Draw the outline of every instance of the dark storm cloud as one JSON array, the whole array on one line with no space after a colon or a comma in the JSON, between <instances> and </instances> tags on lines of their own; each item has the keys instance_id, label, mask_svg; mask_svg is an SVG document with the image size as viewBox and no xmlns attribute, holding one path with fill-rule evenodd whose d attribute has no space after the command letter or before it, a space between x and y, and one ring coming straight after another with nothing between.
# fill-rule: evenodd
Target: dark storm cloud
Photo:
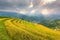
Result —
<instances>
[{"instance_id":1,"label":"dark storm cloud","mask_svg":"<svg viewBox=\"0 0 60 40\"><path fill-rule=\"evenodd\" d=\"M11 6L13 5L4 0L0 0L0 9L5 9L9 7L13 7Z\"/></svg>"},{"instance_id":2,"label":"dark storm cloud","mask_svg":"<svg viewBox=\"0 0 60 40\"><path fill-rule=\"evenodd\" d=\"M5 9L9 8L20 7L18 8L22 7L23 8L28 6L29 2L28 0L9 0L11 1L7 0L0 0L0 9ZM28 2L27 3L27 1L28 1Z\"/></svg>"}]
</instances>

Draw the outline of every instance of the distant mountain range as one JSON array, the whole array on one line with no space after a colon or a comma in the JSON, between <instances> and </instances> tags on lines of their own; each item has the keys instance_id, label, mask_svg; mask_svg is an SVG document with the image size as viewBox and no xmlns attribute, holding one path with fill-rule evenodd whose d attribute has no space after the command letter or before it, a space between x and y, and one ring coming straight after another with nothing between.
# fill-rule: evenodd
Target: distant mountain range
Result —
<instances>
[{"instance_id":1,"label":"distant mountain range","mask_svg":"<svg viewBox=\"0 0 60 40\"><path fill-rule=\"evenodd\" d=\"M56 26L57 25L56 23L55 20L60 20L60 15L57 14L57 15L55 14L53 14L49 16L46 18L41 14L36 16L28 16L28 15L18 14L18 13L14 13L14 12L0 12L0 16L5 16L5 17L13 17L13 18L19 18L27 21L35 23L42 24L51 28L53 27L53 28L56 28ZM56 24L56 25L55 24Z\"/></svg>"},{"instance_id":2,"label":"distant mountain range","mask_svg":"<svg viewBox=\"0 0 60 40\"><path fill-rule=\"evenodd\" d=\"M44 15L36 16L29 16L25 15L12 12L0 12L0 16L4 16L9 17L21 18L21 19L26 20L31 22L38 23L45 21L44 17L42 16Z\"/></svg>"},{"instance_id":3,"label":"distant mountain range","mask_svg":"<svg viewBox=\"0 0 60 40\"><path fill-rule=\"evenodd\" d=\"M12 17L19 18L29 21L38 23L43 22L49 20L56 20L60 19L60 15L58 14L54 14L50 15L45 18L42 14L40 14L36 16L29 16L25 15L12 12L1 12L0 10L0 16Z\"/></svg>"}]
</instances>

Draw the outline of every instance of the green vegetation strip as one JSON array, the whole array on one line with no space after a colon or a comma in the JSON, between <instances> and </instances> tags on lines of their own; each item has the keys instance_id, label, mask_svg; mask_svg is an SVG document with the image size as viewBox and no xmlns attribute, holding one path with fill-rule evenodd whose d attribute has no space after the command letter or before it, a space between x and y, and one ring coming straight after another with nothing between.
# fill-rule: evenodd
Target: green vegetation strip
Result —
<instances>
[{"instance_id":1,"label":"green vegetation strip","mask_svg":"<svg viewBox=\"0 0 60 40\"><path fill-rule=\"evenodd\" d=\"M4 25L4 21L8 20L8 18L5 19L1 21L0 22L0 40L11 40L8 35L7 32L7 31Z\"/></svg>"}]
</instances>

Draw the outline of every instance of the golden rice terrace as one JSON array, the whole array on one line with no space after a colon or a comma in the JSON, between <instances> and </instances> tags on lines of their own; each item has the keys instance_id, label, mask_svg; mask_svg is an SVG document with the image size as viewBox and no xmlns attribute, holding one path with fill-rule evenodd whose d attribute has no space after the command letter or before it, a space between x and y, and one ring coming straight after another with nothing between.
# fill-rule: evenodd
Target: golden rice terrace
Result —
<instances>
[{"instance_id":1,"label":"golden rice terrace","mask_svg":"<svg viewBox=\"0 0 60 40\"><path fill-rule=\"evenodd\" d=\"M46 27L40 24L36 24L35 22L35 24L27 21L25 21L21 19L12 18L0 17L0 40L60 40L60 31L57 31Z\"/></svg>"}]
</instances>

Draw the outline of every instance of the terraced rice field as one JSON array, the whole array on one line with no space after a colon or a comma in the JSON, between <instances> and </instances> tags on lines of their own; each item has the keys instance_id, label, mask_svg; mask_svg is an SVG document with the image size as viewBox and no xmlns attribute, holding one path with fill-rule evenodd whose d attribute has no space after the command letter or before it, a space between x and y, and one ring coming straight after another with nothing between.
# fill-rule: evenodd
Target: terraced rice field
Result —
<instances>
[{"instance_id":1,"label":"terraced rice field","mask_svg":"<svg viewBox=\"0 0 60 40\"><path fill-rule=\"evenodd\" d=\"M40 24L38 24L34 23L36 24L29 22L19 19L13 18L0 18L0 40L60 40L60 31L55 31L57 30L50 29Z\"/></svg>"}]
</instances>

